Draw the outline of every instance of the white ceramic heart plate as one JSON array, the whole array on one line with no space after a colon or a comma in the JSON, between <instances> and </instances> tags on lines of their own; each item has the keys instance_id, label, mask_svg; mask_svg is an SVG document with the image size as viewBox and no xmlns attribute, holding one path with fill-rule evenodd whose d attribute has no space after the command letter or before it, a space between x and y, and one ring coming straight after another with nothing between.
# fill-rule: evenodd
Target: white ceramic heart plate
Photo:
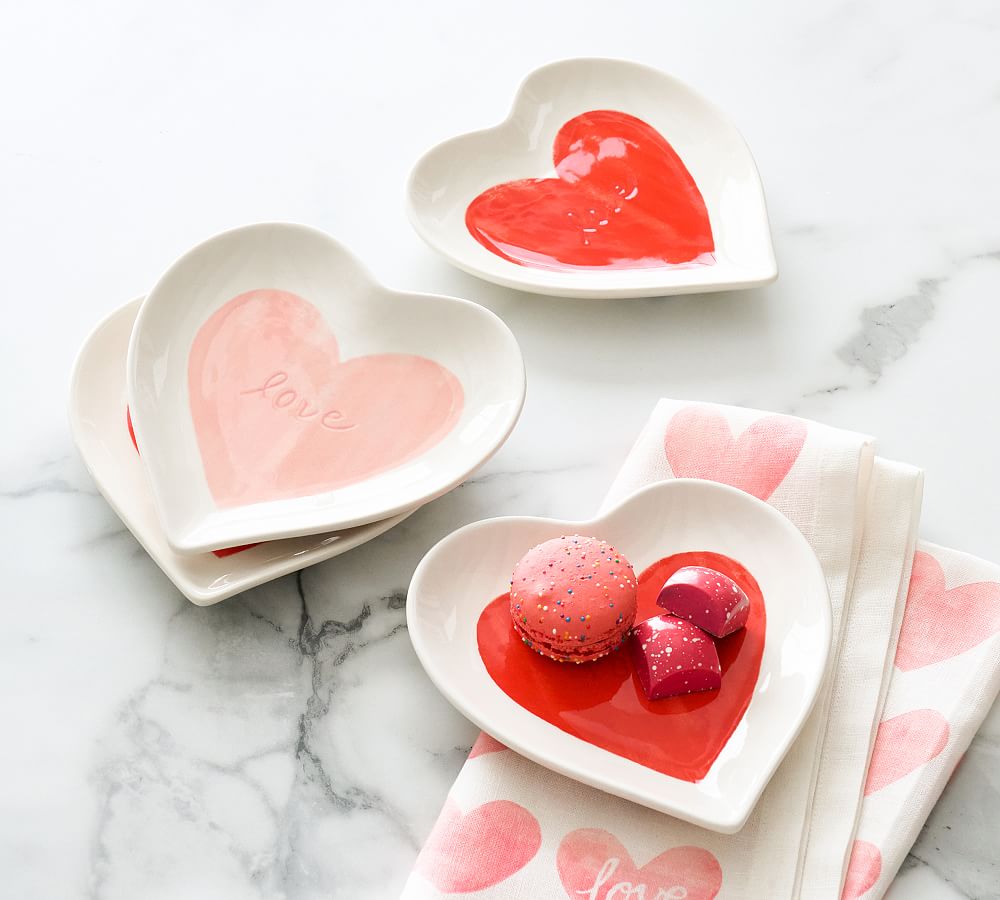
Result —
<instances>
[{"instance_id":1,"label":"white ceramic heart plate","mask_svg":"<svg viewBox=\"0 0 1000 900\"><path fill-rule=\"evenodd\" d=\"M508 118L498 126L449 139L424 155L412 170L407 193L408 212L415 229L430 246L461 269L489 281L530 292L577 298L626 298L737 289L763 285L776 279L777 272L763 192L756 166L743 138L717 109L684 84L659 71L631 62L607 59L572 59L553 63L531 73L521 85ZM715 240L715 264L622 269L550 270L520 265L493 253L471 235L465 221L468 204L487 188L515 180L555 175L552 143L561 126L576 116L594 110L616 110L639 118L664 136L683 161L702 194Z\"/></svg>"},{"instance_id":2,"label":"white ceramic heart plate","mask_svg":"<svg viewBox=\"0 0 1000 900\"><path fill-rule=\"evenodd\" d=\"M268 222L219 234L186 253L159 279L140 309L128 350L127 387L135 432L167 542L177 553L201 553L214 548L350 528L400 514L453 489L503 444L520 415L525 389L524 363L512 333L496 315L475 303L453 298L394 291L377 284L350 252L323 232L300 225Z\"/></svg>"},{"instance_id":3,"label":"white ceramic heart plate","mask_svg":"<svg viewBox=\"0 0 1000 900\"><path fill-rule=\"evenodd\" d=\"M179 556L167 544L159 524L143 466L129 436L126 421L125 359L132 328L142 300L137 300L115 312L95 328L81 349L73 373L70 394L70 419L73 436L85 464L104 497L154 561L185 596L197 605L210 605L262 583L346 552L387 531L408 516L409 512L345 531L265 543L221 558L210 553Z\"/></svg>"},{"instance_id":4,"label":"white ceramic heart plate","mask_svg":"<svg viewBox=\"0 0 1000 900\"><path fill-rule=\"evenodd\" d=\"M534 518L496 518L468 525L442 540L423 558L412 579L407 602L408 630L418 657L434 684L457 709L489 734L526 757L581 782L715 831L731 833L742 827L763 790L807 718L824 677L831 637L830 605L825 580L817 558L799 531L775 509L745 493L713 482L680 479L648 486L600 517L583 523ZM479 654L476 625L486 605L507 591L514 564L531 546L566 533L589 534L608 540L631 560L637 573L664 557L682 552L708 550L734 558L752 574L761 589L766 609L765 641L758 678L745 713L703 780L691 782L668 776L573 736L517 704L493 681Z\"/></svg>"}]
</instances>

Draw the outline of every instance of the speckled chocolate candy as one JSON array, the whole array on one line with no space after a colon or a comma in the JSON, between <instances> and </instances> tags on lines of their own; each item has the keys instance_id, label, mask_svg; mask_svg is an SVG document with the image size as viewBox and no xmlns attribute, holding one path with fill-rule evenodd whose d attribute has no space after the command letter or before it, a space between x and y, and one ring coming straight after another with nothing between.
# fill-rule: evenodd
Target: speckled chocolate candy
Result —
<instances>
[{"instance_id":1,"label":"speckled chocolate candy","mask_svg":"<svg viewBox=\"0 0 1000 900\"><path fill-rule=\"evenodd\" d=\"M724 637L745 626L748 618L750 605L748 597L734 581L725 575L709 568L698 566L688 566L678 570L666 581L657 598L657 604L673 615L688 620L716 637Z\"/></svg>"},{"instance_id":2,"label":"speckled chocolate candy","mask_svg":"<svg viewBox=\"0 0 1000 900\"><path fill-rule=\"evenodd\" d=\"M647 697L652 700L691 693L717 689L721 686L721 667L713 638L690 622L673 616L662 615L643 621L634 627L629 644L633 662Z\"/></svg>"}]
</instances>

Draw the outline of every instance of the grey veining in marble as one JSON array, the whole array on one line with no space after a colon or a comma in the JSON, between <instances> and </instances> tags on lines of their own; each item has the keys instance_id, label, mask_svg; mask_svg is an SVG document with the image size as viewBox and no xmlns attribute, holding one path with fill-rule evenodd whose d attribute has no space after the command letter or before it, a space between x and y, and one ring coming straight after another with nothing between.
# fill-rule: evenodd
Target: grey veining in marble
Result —
<instances>
[{"instance_id":1,"label":"grey veining in marble","mask_svg":"<svg viewBox=\"0 0 1000 900\"><path fill-rule=\"evenodd\" d=\"M161 5L55 0L0 10L0 248L0 421L0 536L3 602L0 635L0 895L13 898L350 900L396 896L475 733L430 687L409 646L404 621L405 588L422 553L455 527L485 516L516 513L584 517L592 515L654 401L661 395L743 404L804 415L879 436L883 453L926 469L923 534L928 539L994 559L1000 557L998 362L1000 247L1000 12L990 0L710 4L541 4L512 0L500 9L448 0L426 4L181 2ZM66 388L74 353L97 320L144 291L178 253L221 228L261 219L305 220L344 239L388 285L464 296L492 308L510 324L524 351L530 387L522 421L502 451L466 484L363 548L210 609L194 608L180 597L102 500L74 452L65 421ZM765 185L781 274L776 284L757 292L602 304L533 297L479 282L438 260L413 234L402 210L402 189L412 160L444 137L501 120L524 73L555 57L621 55L671 71L728 111L751 145ZM891 900L1000 897L1000 714L995 709L939 804L890 893Z\"/></svg>"},{"instance_id":2,"label":"grey veining in marble","mask_svg":"<svg viewBox=\"0 0 1000 900\"><path fill-rule=\"evenodd\" d=\"M849 365L862 366L875 380L881 375L885 366L903 356L911 343L918 339L922 327L933 318L934 310L934 300L938 286L935 280L926 279L920 282L916 293L887 304L865 308L861 314L862 326L858 333L843 345L837 352L839 357Z\"/></svg>"}]
</instances>

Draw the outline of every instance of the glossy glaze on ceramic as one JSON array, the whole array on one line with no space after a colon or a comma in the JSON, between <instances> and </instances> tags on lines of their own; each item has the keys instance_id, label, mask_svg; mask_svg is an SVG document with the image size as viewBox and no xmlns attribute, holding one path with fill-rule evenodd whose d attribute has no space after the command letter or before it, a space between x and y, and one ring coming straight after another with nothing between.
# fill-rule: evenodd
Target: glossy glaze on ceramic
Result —
<instances>
[{"instance_id":1,"label":"glossy glaze on ceramic","mask_svg":"<svg viewBox=\"0 0 1000 900\"><path fill-rule=\"evenodd\" d=\"M772 507L734 488L706 481L679 479L648 486L601 516L586 522L515 518L485 520L460 529L435 545L418 566L408 593L408 632L423 667L437 687L466 717L518 753L567 776L704 827L729 832L740 828L811 710L826 667L830 641L830 604L820 564L802 534ZM705 717L702 725L714 724L721 749L712 761L711 739L698 759L693 745L669 764L690 779L710 763L702 778L694 781L668 774L570 733L565 724L578 729L585 716L579 710L561 716L557 726L513 699L496 683L480 654L479 627L486 606L509 589L510 573L527 548L570 532L599 536L626 554L638 572L676 553L709 552L740 561L766 599L766 617L743 637L736 636L727 660L729 685L716 698L691 696L667 703L663 708ZM573 684L566 681L587 666L563 666L567 672L553 675L557 706L567 700ZM625 682L623 671L612 700L641 704L634 692L640 688ZM655 592L663 585L650 581L644 611L655 613ZM496 653L502 653L507 632L497 634ZM727 740L721 739L735 719L737 722ZM626 666L625 660L608 660L610 666ZM764 624L763 650L757 625Z\"/></svg>"},{"instance_id":2,"label":"glossy glaze on ceramic","mask_svg":"<svg viewBox=\"0 0 1000 900\"><path fill-rule=\"evenodd\" d=\"M575 298L608 299L732 289L768 284L777 274L764 199L757 168L742 137L718 110L684 84L659 71L632 62L606 59L572 59L553 63L531 73L521 85L508 118L498 126L448 139L425 154L413 168L407 191L408 212L415 229L429 245L458 267L486 280L527 291ZM619 231L595 204L562 208L568 199L580 200L564 176L576 177L569 169L588 155L587 142L598 134L578 117L602 110L601 136L613 139L607 115L628 117L613 126L636 137L636 120L669 144L670 154L647 132L640 133L638 144L657 145L658 164L643 170L671 174L667 181L683 186L688 214L679 251L657 261L644 255L649 250L641 226L621 231L614 240L583 245L583 229L564 231L553 223L567 212L589 217L583 227ZM511 226L512 210L498 215L494 203L476 199L509 182L506 200L520 203L530 199L544 225L546 247L537 242L540 235L499 231L498 225ZM694 185L711 229L711 250L706 251L707 233L690 185ZM561 133L585 142L576 158L560 138ZM661 220L647 234L662 237L666 218L659 202L653 214ZM634 243L637 249L620 253L623 243ZM618 183L627 196L635 185ZM613 199L606 189L600 192L603 201ZM599 169L617 168L607 160ZM668 205L677 207L673 194Z\"/></svg>"},{"instance_id":3,"label":"glossy glaze on ceramic","mask_svg":"<svg viewBox=\"0 0 1000 900\"><path fill-rule=\"evenodd\" d=\"M764 599L755 580L737 561L711 552L686 552L662 559L647 567L639 576L637 623L664 612L655 602L666 578L685 565L708 566L733 578L751 599L751 612L746 628L716 642L723 674L720 690L650 701L644 693L626 646L597 661L579 664L554 662L526 648L511 623L508 594L502 595L486 605L477 623L477 643L482 660L493 681L518 705L573 736L666 775L694 783L704 777L743 716L756 684L765 641L766 617Z\"/></svg>"},{"instance_id":4,"label":"glossy glaze on ceramic","mask_svg":"<svg viewBox=\"0 0 1000 900\"><path fill-rule=\"evenodd\" d=\"M195 555L178 555L169 548L157 518L147 479L132 437L126 403L125 362L129 339L141 300L137 300L121 308L99 324L82 347L75 366L70 393L70 419L74 439L85 464L103 496L153 560L184 595L197 605L210 605L262 583L348 551L382 533L405 519L409 512L353 529L271 542L248 548L233 548Z\"/></svg>"},{"instance_id":5,"label":"glossy glaze on ceramic","mask_svg":"<svg viewBox=\"0 0 1000 900\"><path fill-rule=\"evenodd\" d=\"M472 236L490 251L511 262L530 267L558 270L628 269L683 265L711 265L715 263L712 229L701 193L680 157L665 138L642 120L616 110L595 110L576 116L560 128L553 143L552 156L556 177L527 178L490 187L471 202L466 210L466 224Z\"/></svg>"},{"instance_id":6,"label":"glossy glaze on ceramic","mask_svg":"<svg viewBox=\"0 0 1000 900\"><path fill-rule=\"evenodd\" d=\"M348 250L323 232L298 224L268 223L238 228L210 239L187 252L160 278L140 310L129 347L127 382L133 425L165 535L176 553L202 553L215 548L345 529L398 514L451 490L494 453L509 435L521 411L525 387L523 362L514 336L495 314L476 304L455 298L396 292L377 284Z\"/></svg>"}]
</instances>

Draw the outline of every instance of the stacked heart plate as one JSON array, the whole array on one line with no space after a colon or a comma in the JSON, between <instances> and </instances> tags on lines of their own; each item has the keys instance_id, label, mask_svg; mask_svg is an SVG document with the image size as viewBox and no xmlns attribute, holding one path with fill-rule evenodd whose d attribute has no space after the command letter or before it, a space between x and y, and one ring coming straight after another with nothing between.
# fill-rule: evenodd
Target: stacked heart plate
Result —
<instances>
[{"instance_id":1,"label":"stacked heart plate","mask_svg":"<svg viewBox=\"0 0 1000 900\"><path fill-rule=\"evenodd\" d=\"M223 233L190 250L169 268L146 297L119 310L98 326L79 354L71 387L71 424L83 459L109 503L178 588L196 604L211 604L267 580L346 551L386 531L423 504L454 488L498 449L514 427L523 403L526 379L516 339L499 318L477 304L453 298L393 291L377 284L352 255L327 234L296 224L259 224Z\"/></svg>"}]
</instances>

